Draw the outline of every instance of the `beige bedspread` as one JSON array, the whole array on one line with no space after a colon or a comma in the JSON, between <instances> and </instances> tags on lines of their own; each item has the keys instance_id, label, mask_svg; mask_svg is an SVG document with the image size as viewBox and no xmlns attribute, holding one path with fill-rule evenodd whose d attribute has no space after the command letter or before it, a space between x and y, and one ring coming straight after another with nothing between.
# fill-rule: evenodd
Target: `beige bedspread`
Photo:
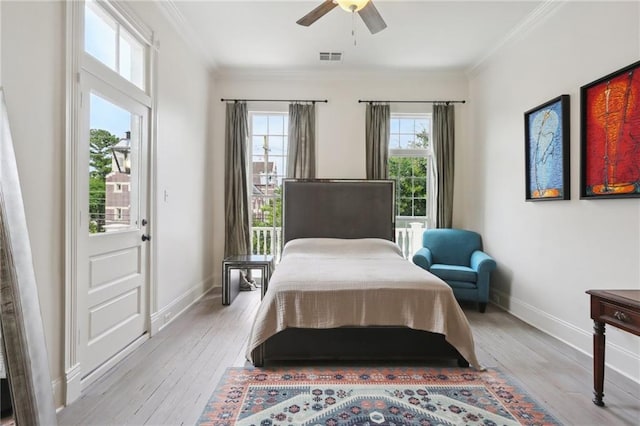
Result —
<instances>
[{"instance_id":1,"label":"beige bedspread","mask_svg":"<svg viewBox=\"0 0 640 426\"><path fill-rule=\"evenodd\" d=\"M344 326L405 326L415 329L444 334L447 339L473 367L480 368L475 354L473 337L466 317L456 301L450 287L439 278L403 258L399 248L395 243L380 239L350 239L308 238L289 241L283 251L282 257L271 278L267 292L257 312L247 346L247 358L251 361L251 352L271 336L289 327L304 328L332 328Z\"/></svg>"}]
</instances>

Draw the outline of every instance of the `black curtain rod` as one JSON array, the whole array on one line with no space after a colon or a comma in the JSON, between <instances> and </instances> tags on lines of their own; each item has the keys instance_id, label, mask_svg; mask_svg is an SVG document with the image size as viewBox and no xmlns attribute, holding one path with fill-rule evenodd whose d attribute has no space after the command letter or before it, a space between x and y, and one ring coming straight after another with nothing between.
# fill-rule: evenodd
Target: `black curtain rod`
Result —
<instances>
[{"instance_id":1,"label":"black curtain rod","mask_svg":"<svg viewBox=\"0 0 640 426\"><path fill-rule=\"evenodd\" d=\"M280 102L295 103L299 102L303 103L306 102L317 103L315 102L322 103L328 103L328 99L320 100L287 100L265 99L233 99L221 98L221 102Z\"/></svg>"},{"instance_id":2,"label":"black curtain rod","mask_svg":"<svg viewBox=\"0 0 640 426\"><path fill-rule=\"evenodd\" d=\"M446 104L457 103L461 103L463 104L467 102L464 100L446 100L442 101L432 100L359 100L358 103L441 103Z\"/></svg>"}]
</instances>

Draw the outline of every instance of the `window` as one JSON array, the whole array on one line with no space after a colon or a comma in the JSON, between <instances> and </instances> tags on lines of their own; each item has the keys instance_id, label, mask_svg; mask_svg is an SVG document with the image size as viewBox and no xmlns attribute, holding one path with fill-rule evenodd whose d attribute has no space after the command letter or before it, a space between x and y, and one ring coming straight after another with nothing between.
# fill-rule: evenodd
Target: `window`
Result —
<instances>
[{"instance_id":1,"label":"window","mask_svg":"<svg viewBox=\"0 0 640 426\"><path fill-rule=\"evenodd\" d=\"M431 160L431 114L392 114L390 123L389 166L389 178L396 182L396 227L401 228L407 228L411 222L420 222L424 225L428 219L429 193L428 171Z\"/></svg>"},{"instance_id":2,"label":"window","mask_svg":"<svg viewBox=\"0 0 640 426\"><path fill-rule=\"evenodd\" d=\"M274 196L278 194L286 171L287 164L288 114L284 113L251 113L251 132L252 144L251 148L252 198L253 226L269 226L274 225L272 205Z\"/></svg>"},{"instance_id":3,"label":"window","mask_svg":"<svg viewBox=\"0 0 640 426\"><path fill-rule=\"evenodd\" d=\"M87 0L85 4L84 45L84 51L139 88L145 91L145 62L146 50L144 45L139 41L104 9L93 0Z\"/></svg>"},{"instance_id":4,"label":"window","mask_svg":"<svg viewBox=\"0 0 640 426\"><path fill-rule=\"evenodd\" d=\"M151 43L152 35L143 25L125 18L126 14L116 2L106 1L86 0L81 8L84 23L83 34L79 39L80 67L82 91L86 95L79 118L82 122L84 142L88 147L89 213L89 233L94 234L131 229L137 226L141 188L139 180L147 165L139 152L147 146L148 129L147 125L153 99L147 91L149 86L147 72L150 68ZM84 155L84 146L79 155Z\"/></svg>"},{"instance_id":5,"label":"window","mask_svg":"<svg viewBox=\"0 0 640 426\"><path fill-rule=\"evenodd\" d=\"M118 230L135 225L129 221L132 213L127 209L126 214L113 218L106 213L116 206L126 206L136 199L137 193L130 194L131 187L135 191L139 186L135 185L139 162L130 159L137 156L142 132L141 127L141 116L113 103L92 90L89 99L89 164L89 231L93 234ZM114 91L113 96L121 100L122 95Z\"/></svg>"},{"instance_id":6,"label":"window","mask_svg":"<svg viewBox=\"0 0 640 426\"><path fill-rule=\"evenodd\" d=\"M275 254L277 239L276 233L281 228L281 189L282 181L286 174L288 141L288 113L263 113L255 112L250 114L250 131L252 143L250 156L251 160L250 179L251 183L252 235L253 252L259 254Z\"/></svg>"}]
</instances>

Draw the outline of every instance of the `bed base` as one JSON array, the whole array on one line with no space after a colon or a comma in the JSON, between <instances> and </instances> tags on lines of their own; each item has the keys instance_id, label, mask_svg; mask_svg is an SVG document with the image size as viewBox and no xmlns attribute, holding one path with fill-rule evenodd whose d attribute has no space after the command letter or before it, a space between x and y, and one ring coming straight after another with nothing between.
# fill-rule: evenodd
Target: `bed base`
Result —
<instances>
[{"instance_id":1,"label":"bed base","mask_svg":"<svg viewBox=\"0 0 640 426\"><path fill-rule=\"evenodd\" d=\"M469 367L468 361L450 344L446 341L444 335L425 331L411 329L407 327L342 327L330 329L313 329L291 328L282 331L271 337L264 343L255 349L252 354L255 367L261 367L276 362L299 361L376 361L403 362L456 360L459 367Z\"/></svg>"}]
</instances>

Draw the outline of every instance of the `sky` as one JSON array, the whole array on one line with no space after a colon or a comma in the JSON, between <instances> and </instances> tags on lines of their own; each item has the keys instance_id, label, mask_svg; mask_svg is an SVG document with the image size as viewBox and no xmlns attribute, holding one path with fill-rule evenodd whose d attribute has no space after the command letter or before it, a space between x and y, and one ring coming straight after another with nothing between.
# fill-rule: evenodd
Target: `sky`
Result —
<instances>
[{"instance_id":1,"label":"sky","mask_svg":"<svg viewBox=\"0 0 640 426\"><path fill-rule=\"evenodd\" d=\"M90 110L90 129L101 129L106 130L119 138L123 138L126 132L130 130L131 124L131 113L117 106L95 93L91 93Z\"/></svg>"}]
</instances>

